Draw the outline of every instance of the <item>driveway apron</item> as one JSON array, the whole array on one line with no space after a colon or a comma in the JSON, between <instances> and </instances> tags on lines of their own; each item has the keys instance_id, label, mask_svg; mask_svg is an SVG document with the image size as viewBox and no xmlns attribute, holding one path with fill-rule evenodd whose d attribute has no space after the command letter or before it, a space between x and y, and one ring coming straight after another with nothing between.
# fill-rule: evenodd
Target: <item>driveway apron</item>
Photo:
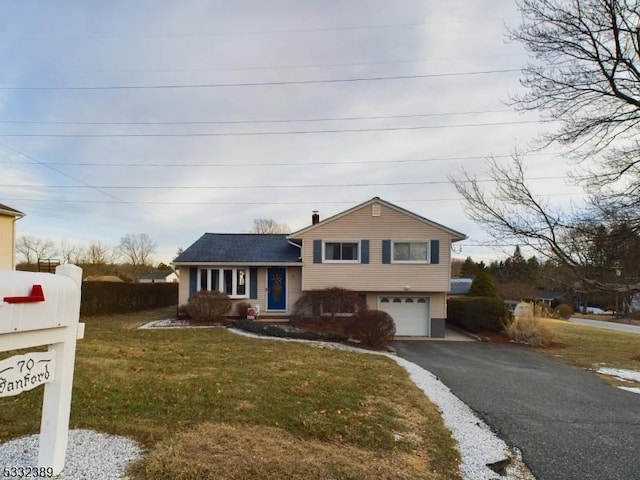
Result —
<instances>
[{"instance_id":1,"label":"driveway apron","mask_svg":"<svg viewBox=\"0 0 640 480\"><path fill-rule=\"evenodd\" d=\"M524 460L538 480L640 480L640 395L612 387L592 373L543 356L521 346L473 342L400 342L393 343L398 355L432 372L506 441L522 451Z\"/></svg>"}]
</instances>

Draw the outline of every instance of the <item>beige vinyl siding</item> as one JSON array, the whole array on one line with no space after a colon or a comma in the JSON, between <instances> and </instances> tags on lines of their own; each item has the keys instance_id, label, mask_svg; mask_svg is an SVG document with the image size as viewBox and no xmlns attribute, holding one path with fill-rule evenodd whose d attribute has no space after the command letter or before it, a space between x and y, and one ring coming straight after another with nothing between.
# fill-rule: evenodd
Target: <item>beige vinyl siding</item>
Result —
<instances>
[{"instance_id":1,"label":"beige vinyl siding","mask_svg":"<svg viewBox=\"0 0 640 480\"><path fill-rule=\"evenodd\" d=\"M177 268L179 275L180 281L179 281L178 304L181 305L186 305L189 297L189 282L190 266L179 266Z\"/></svg>"},{"instance_id":2,"label":"beige vinyl siding","mask_svg":"<svg viewBox=\"0 0 640 480\"><path fill-rule=\"evenodd\" d=\"M15 217L0 214L0 268L5 269L12 269L15 267L14 262L14 250L15 246L14 229L14 225Z\"/></svg>"},{"instance_id":3,"label":"beige vinyl siding","mask_svg":"<svg viewBox=\"0 0 640 480\"><path fill-rule=\"evenodd\" d=\"M287 315L292 313L295 302L299 299L302 294L302 267L288 267L288 282L287 287L288 291L287 308Z\"/></svg>"},{"instance_id":4,"label":"beige vinyl siding","mask_svg":"<svg viewBox=\"0 0 640 480\"><path fill-rule=\"evenodd\" d=\"M303 290L317 289L335 286L361 291L376 292L445 292L449 290L450 268L451 235L445 231L380 203L380 216L372 216L372 205L365 205L361 208L302 234L303 279L302 286ZM440 240L439 264L382 264L382 240ZM338 240L369 240L369 264L333 263L313 264L313 243L316 239L325 241Z\"/></svg>"}]
</instances>

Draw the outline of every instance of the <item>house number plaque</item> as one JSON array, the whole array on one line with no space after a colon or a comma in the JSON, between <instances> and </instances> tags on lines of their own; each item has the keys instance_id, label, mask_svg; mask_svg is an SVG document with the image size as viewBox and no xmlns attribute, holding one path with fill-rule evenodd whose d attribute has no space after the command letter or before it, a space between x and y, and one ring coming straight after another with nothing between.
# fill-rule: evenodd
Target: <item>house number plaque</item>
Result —
<instances>
[{"instance_id":1,"label":"house number plaque","mask_svg":"<svg viewBox=\"0 0 640 480\"><path fill-rule=\"evenodd\" d=\"M0 397L14 396L54 380L55 358L53 352L47 352L33 352L23 355L19 355L0 361Z\"/></svg>"}]
</instances>

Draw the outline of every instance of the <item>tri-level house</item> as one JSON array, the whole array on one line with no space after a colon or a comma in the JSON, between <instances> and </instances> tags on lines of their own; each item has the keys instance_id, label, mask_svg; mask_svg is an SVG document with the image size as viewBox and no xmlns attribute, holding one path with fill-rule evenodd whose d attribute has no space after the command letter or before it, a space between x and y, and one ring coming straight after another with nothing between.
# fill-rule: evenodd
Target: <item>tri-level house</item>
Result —
<instances>
[{"instance_id":1,"label":"tri-level house","mask_svg":"<svg viewBox=\"0 0 640 480\"><path fill-rule=\"evenodd\" d=\"M15 253L16 234L15 227L15 221L25 216L24 213L2 204L0 204L0 269L15 269L16 262Z\"/></svg>"},{"instance_id":2,"label":"tri-level house","mask_svg":"<svg viewBox=\"0 0 640 480\"><path fill-rule=\"evenodd\" d=\"M363 295L369 308L383 310L394 318L397 336L444 336L446 313L446 297L450 287L452 243L466 239L465 235L376 197L368 201L321 221L318 214L314 212L311 225L290 234L220 234L206 233L173 261L180 272L180 304L186 303L190 295L201 289L225 291L235 302L245 301L258 306L261 316L285 317L291 313L293 305L304 291L334 287L351 289Z\"/></svg>"}]
</instances>

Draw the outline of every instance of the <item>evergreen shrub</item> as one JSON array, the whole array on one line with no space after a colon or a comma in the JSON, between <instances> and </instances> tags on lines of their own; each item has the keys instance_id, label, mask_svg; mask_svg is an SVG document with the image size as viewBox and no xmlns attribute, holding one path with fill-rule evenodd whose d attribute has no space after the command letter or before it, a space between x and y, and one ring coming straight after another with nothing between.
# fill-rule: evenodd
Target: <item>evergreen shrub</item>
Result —
<instances>
[{"instance_id":1,"label":"evergreen shrub","mask_svg":"<svg viewBox=\"0 0 640 480\"><path fill-rule=\"evenodd\" d=\"M448 322L472 333L485 332L502 332L513 322L513 317L506 305L500 298L461 296L459 297L450 297L447 302L447 320Z\"/></svg>"}]
</instances>

